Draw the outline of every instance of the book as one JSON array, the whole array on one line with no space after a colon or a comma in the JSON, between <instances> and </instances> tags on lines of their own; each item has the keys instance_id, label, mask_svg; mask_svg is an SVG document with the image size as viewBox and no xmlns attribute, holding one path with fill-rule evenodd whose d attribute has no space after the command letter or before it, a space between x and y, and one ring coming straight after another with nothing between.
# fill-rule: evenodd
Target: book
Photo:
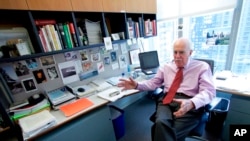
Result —
<instances>
[{"instance_id":1,"label":"book","mask_svg":"<svg viewBox=\"0 0 250 141\"><path fill-rule=\"evenodd\" d=\"M35 25L39 26L43 26L49 24L53 24L51 25L56 24L56 21L53 19L36 19L35 21L34 19Z\"/></svg>"},{"instance_id":2,"label":"book","mask_svg":"<svg viewBox=\"0 0 250 141\"><path fill-rule=\"evenodd\" d=\"M62 48L60 44L60 42L58 38L57 37L57 33L56 33L54 25L52 25L50 24L49 26L52 37L52 39L54 43L56 50L61 50Z\"/></svg>"},{"instance_id":3,"label":"book","mask_svg":"<svg viewBox=\"0 0 250 141\"><path fill-rule=\"evenodd\" d=\"M48 52L48 51L45 39L40 29L38 34L39 34L40 41L41 41L44 52Z\"/></svg>"},{"instance_id":4,"label":"book","mask_svg":"<svg viewBox=\"0 0 250 141\"><path fill-rule=\"evenodd\" d=\"M73 48L72 42L71 41L71 36L69 30L68 31L69 27L68 29L68 24L63 24L63 28L65 35L68 49L69 48Z\"/></svg>"},{"instance_id":5,"label":"book","mask_svg":"<svg viewBox=\"0 0 250 141\"><path fill-rule=\"evenodd\" d=\"M52 49L49 41L48 36L46 32L44 27L43 27L41 28L40 28L42 36L43 35L46 45L48 52L52 51Z\"/></svg>"},{"instance_id":6,"label":"book","mask_svg":"<svg viewBox=\"0 0 250 141\"><path fill-rule=\"evenodd\" d=\"M63 43L64 49L67 49L68 48L66 36L64 31L63 24L62 23L58 23L58 26L59 32L61 36L62 41Z\"/></svg>"},{"instance_id":7,"label":"book","mask_svg":"<svg viewBox=\"0 0 250 141\"><path fill-rule=\"evenodd\" d=\"M128 19L127 17L127 23L128 37L129 39L134 38L134 21L131 20L133 19L129 17Z\"/></svg>"},{"instance_id":8,"label":"book","mask_svg":"<svg viewBox=\"0 0 250 141\"><path fill-rule=\"evenodd\" d=\"M79 46L76 35L75 30L73 23L69 23L69 27L72 39L73 42L75 47L78 47Z\"/></svg>"},{"instance_id":9,"label":"book","mask_svg":"<svg viewBox=\"0 0 250 141\"><path fill-rule=\"evenodd\" d=\"M140 37L144 37L145 35L144 34L144 30L143 21L142 17L140 17L138 18L139 26Z\"/></svg>"},{"instance_id":10,"label":"book","mask_svg":"<svg viewBox=\"0 0 250 141\"><path fill-rule=\"evenodd\" d=\"M62 36L61 36L58 24L54 24L55 28L55 30L57 33L58 39L61 45L62 49L66 49L65 48L64 44L62 40Z\"/></svg>"},{"instance_id":11,"label":"book","mask_svg":"<svg viewBox=\"0 0 250 141\"><path fill-rule=\"evenodd\" d=\"M44 27L48 38L48 40L53 51L56 51L57 49L53 40L53 39L50 29L49 25L45 25Z\"/></svg>"}]
</instances>

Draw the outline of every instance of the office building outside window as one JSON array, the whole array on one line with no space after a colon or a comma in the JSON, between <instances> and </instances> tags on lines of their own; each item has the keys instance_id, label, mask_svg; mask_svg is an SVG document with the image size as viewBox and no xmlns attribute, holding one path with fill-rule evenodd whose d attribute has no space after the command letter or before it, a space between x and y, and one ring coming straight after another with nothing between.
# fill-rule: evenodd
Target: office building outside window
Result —
<instances>
[{"instance_id":1,"label":"office building outside window","mask_svg":"<svg viewBox=\"0 0 250 141\"><path fill-rule=\"evenodd\" d=\"M222 11L214 13L211 13L204 15L187 17L183 18L183 24L181 23L183 26L183 33L182 33L184 37L189 37L193 44L193 47L194 51L192 55L193 58L196 58L211 59L215 61L215 66L214 70L216 71L220 71L225 69L225 67L227 59L227 55L229 47L229 42L231 31L232 22L233 16L233 10L229 10L225 11Z\"/></svg>"},{"instance_id":2,"label":"office building outside window","mask_svg":"<svg viewBox=\"0 0 250 141\"><path fill-rule=\"evenodd\" d=\"M250 1L248 0L244 0L242 5L238 29L238 31L235 43L235 47L233 57L231 70L235 73L244 75L248 74L249 76L250 72Z\"/></svg>"}]
</instances>

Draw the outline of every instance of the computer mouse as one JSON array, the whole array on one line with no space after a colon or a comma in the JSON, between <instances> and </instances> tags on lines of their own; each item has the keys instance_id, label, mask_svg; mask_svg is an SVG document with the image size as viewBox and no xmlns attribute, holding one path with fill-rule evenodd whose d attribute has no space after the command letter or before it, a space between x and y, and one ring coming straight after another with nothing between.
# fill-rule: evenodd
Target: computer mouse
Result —
<instances>
[{"instance_id":1,"label":"computer mouse","mask_svg":"<svg viewBox=\"0 0 250 141\"><path fill-rule=\"evenodd\" d=\"M85 90L85 89L81 87L76 90L79 92L84 92Z\"/></svg>"}]
</instances>

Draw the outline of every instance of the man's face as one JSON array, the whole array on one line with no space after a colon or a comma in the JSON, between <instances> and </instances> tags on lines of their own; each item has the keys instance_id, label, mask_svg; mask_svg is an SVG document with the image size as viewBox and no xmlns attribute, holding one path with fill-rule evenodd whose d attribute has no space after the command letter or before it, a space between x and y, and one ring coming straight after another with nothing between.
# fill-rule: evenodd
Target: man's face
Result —
<instances>
[{"instance_id":1,"label":"man's face","mask_svg":"<svg viewBox=\"0 0 250 141\"><path fill-rule=\"evenodd\" d=\"M174 45L173 53L174 57L175 65L176 63L177 67L184 67L187 63L189 57L192 53L192 49L191 51L190 48L183 42L176 42Z\"/></svg>"}]
</instances>

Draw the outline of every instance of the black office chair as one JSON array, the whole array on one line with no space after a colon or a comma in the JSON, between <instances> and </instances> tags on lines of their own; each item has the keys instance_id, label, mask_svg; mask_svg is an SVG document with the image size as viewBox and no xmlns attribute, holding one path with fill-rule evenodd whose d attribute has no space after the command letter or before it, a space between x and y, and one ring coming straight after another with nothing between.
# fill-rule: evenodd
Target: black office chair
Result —
<instances>
[{"instance_id":1,"label":"black office chair","mask_svg":"<svg viewBox=\"0 0 250 141\"><path fill-rule=\"evenodd\" d=\"M189 138L193 140L202 141L208 141L205 139L201 138L202 135L205 129L206 124L208 120L209 114L213 109L219 102L220 101L216 100L210 103L205 106L205 111L206 111L201 118L201 119L199 123L190 133L188 137ZM157 107L157 102L158 98L160 98L163 94L164 96L163 90L163 86L162 88L158 88L154 91L151 91L150 94L151 98L155 100L156 104L156 109ZM208 63L211 69L213 75L214 67L214 61L209 59L196 59L195 57L195 60L199 60ZM150 120L153 122L155 122L155 118L156 112L155 112L150 116ZM154 126L152 126L151 133L152 140L153 140L154 132Z\"/></svg>"}]
</instances>

